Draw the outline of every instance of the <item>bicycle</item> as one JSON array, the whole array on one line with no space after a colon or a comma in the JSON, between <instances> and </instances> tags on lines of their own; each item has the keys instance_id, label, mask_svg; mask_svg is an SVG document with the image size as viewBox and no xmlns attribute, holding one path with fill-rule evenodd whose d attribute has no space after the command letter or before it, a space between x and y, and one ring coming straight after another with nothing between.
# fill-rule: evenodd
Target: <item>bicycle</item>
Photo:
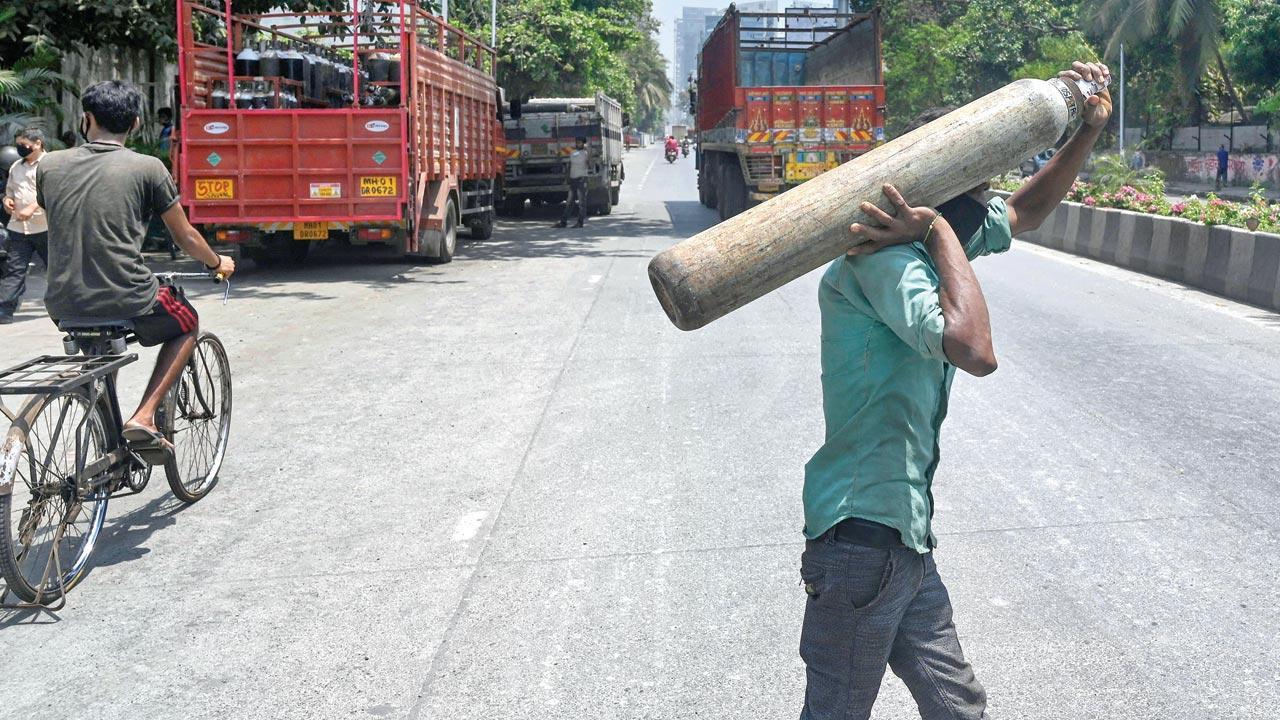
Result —
<instances>
[{"instance_id":1,"label":"bicycle","mask_svg":"<svg viewBox=\"0 0 1280 720\"><path fill-rule=\"evenodd\" d=\"M65 356L41 356L0 372L0 410L12 423L0 446L0 569L9 590L21 601L16 607L62 608L66 593L82 579L104 523L109 499L140 493L149 482L152 468L130 450L121 437L123 426L116 385L118 371L139 358L126 347L137 340L128 321L60 320ZM215 334L201 331L189 361L157 412L157 426L175 449L163 467L172 493L185 503L195 503L207 495L217 483L229 436L232 401L231 372L225 349ZM203 273L157 273L160 282L174 284L183 279L217 279ZM16 412L9 409L2 400L7 396L31 396Z\"/></svg>"}]
</instances>

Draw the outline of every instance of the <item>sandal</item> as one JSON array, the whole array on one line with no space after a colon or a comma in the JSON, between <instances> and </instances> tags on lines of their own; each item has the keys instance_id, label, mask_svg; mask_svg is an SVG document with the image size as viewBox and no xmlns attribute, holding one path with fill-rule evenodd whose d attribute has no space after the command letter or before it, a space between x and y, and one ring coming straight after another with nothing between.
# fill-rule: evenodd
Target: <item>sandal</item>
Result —
<instances>
[{"instance_id":1,"label":"sandal","mask_svg":"<svg viewBox=\"0 0 1280 720\"><path fill-rule=\"evenodd\" d=\"M164 465L173 455L173 446L160 432L150 430L140 426L126 427L122 432L122 436L128 445L130 450L146 463L152 466Z\"/></svg>"}]
</instances>

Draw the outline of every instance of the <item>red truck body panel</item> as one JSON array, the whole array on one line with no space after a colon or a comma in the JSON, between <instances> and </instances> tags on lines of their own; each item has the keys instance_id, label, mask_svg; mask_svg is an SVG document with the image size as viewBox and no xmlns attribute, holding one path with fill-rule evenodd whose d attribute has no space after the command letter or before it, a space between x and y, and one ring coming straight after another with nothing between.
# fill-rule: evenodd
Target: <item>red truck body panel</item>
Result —
<instances>
[{"instance_id":1,"label":"red truck body panel","mask_svg":"<svg viewBox=\"0 0 1280 720\"><path fill-rule=\"evenodd\" d=\"M467 181L500 179L503 165L495 141L501 138L496 80L497 60L493 49L418 7L412 0L392 0L374 5L364 0L353 0L348 13L300 13L234 14L231 2L208 4L203 0L178 0L180 122L174 149L175 174L192 222L218 225L310 222L397 223L406 228L439 227L443 209L432 204ZM296 47L331 59L330 66L351 65L344 79L332 86L273 76L236 74L236 56L246 47L265 42ZM395 75L378 76L370 68L393 57ZM409 251L416 251L415 232L409 232Z\"/></svg>"}]
</instances>

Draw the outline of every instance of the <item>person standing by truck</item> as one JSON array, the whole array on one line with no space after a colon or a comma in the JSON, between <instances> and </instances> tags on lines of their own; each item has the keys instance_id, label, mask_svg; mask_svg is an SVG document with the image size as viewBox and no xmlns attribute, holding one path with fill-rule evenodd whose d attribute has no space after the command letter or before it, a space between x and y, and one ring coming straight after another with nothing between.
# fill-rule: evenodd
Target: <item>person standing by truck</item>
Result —
<instances>
[{"instance_id":1,"label":"person standing by truck","mask_svg":"<svg viewBox=\"0 0 1280 720\"><path fill-rule=\"evenodd\" d=\"M45 135L39 128L30 127L19 131L15 137L16 149L21 158L10 167L4 193L4 208L11 216L8 225L7 257L0 269L0 324L11 323L25 289L29 265L33 255L38 255L47 267L48 261L46 216L36 199L36 178L40 162L45 154Z\"/></svg>"},{"instance_id":2,"label":"person standing by truck","mask_svg":"<svg viewBox=\"0 0 1280 720\"><path fill-rule=\"evenodd\" d=\"M589 159L586 147L586 137L578 136L575 140L575 149L571 151L567 159L568 169L569 187L561 220L557 223L556 227L561 228L567 227L567 222L576 201L578 220L574 227L579 228L584 227L586 216L586 202L585 198Z\"/></svg>"}]
</instances>

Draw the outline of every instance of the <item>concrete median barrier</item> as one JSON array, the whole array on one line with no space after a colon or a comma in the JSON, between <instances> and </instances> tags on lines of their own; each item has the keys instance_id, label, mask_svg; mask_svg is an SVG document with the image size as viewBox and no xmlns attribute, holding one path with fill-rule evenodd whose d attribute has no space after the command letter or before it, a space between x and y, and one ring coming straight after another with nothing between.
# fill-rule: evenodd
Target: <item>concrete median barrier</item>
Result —
<instances>
[{"instance_id":1,"label":"concrete median barrier","mask_svg":"<svg viewBox=\"0 0 1280 720\"><path fill-rule=\"evenodd\" d=\"M1280 310L1280 235L1226 226L1209 226L1181 219L1063 202L1037 230L1020 234L1018 239L1182 283L1220 295L1263 307Z\"/></svg>"}]
</instances>

